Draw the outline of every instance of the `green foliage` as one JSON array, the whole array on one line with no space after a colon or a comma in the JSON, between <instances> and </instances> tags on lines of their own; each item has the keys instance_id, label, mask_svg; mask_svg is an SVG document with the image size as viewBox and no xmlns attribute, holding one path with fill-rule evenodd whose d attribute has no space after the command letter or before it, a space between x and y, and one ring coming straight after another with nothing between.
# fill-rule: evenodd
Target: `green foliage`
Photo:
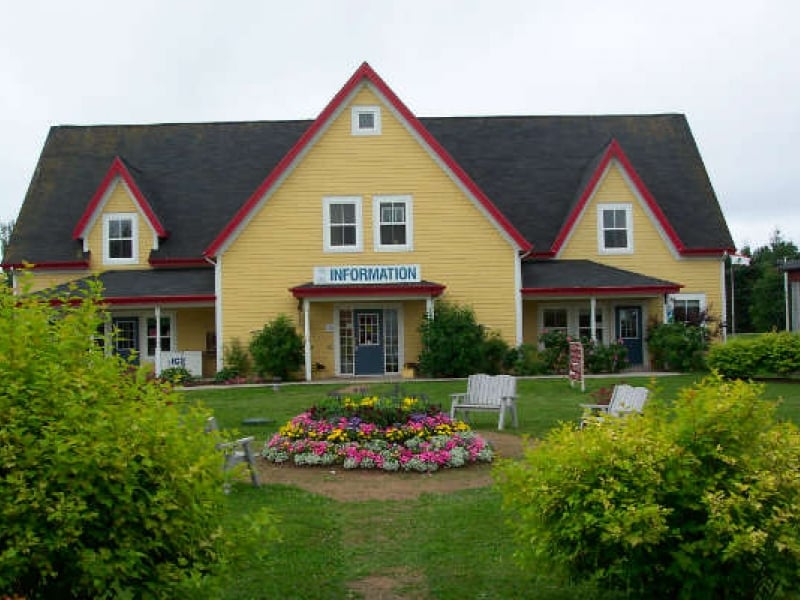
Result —
<instances>
[{"instance_id":1,"label":"green foliage","mask_svg":"<svg viewBox=\"0 0 800 600\"><path fill-rule=\"evenodd\" d=\"M548 373L548 366L538 349L534 344L521 344L519 347L509 350L508 362L510 366L510 372L518 376L527 376L540 375Z\"/></svg>"},{"instance_id":2,"label":"green foliage","mask_svg":"<svg viewBox=\"0 0 800 600\"><path fill-rule=\"evenodd\" d=\"M705 369L705 355L709 345L709 337L707 328L699 325L688 324L681 322L671 323L652 323L649 329L647 338L651 359L655 368L683 372L699 371Z\"/></svg>"},{"instance_id":3,"label":"green foliage","mask_svg":"<svg viewBox=\"0 0 800 600\"><path fill-rule=\"evenodd\" d=\"M14 229L15 222L13 219L5 222L0 222L0 263L2 263L5 255L6 250L9 244L11 235ZM12 284L10 271L4 272L0 270L0 285L5 285L10 287Z\"/></svg>"},{"instance_id":4,"label":"green foliage","mask_svg":"<svg viewBox=\"0 0 800 600\"><path fill-rule=\"evenodd\" d=\"M725 377L746 379L758 376L787 376L800 372L800 337L797 333L782 332L765 334L757 337L735 337L722 344L716 344L711 347L707 359L709 367L718 371Z\"/></svg>"},{"instance_id":5,"label":"green foliage","mask_svg":"<svg viewBox=\"0 0 800 600\"><path fill-rule=\"evenodd\" d=\"M763 387L738 381L729 383L714 375L680 392L672 407L653 399L642 417L606 419L602 424L579 430L567 423L551 431L543 442L526 450L524 461L504 461L496 472L509 526L514 530L520 563L547 578L549 574L647 598L773 598L800 586L800 433L795 425L775 421L775 405L761 399Z\"/></svg>"},{"instance_id":6,"label":"green foliage","mask_svg":"<svg viewBox=\"0 0 800 600\"><path fill-rule=\"evenodd\" d=\"M595 374L600 373L616 373L627 367L627 348L621 343L615 341L607 345L596 343L586 338L580 338L584 351L584 365L587 372ZM562 331L555 330L543 332L540 336L540 341L544 348L540 356L546 367L544 373L562 374L567 372L569 356L569 345L573 338Z\"/></svg>"},{"instance_id":7,"label":"green foliage","mask_svg":"<svg viewBox=\"0 0 800 600\"><path fill-rule=\"evenodd\" d=\"M208 411L177 404L179 397L138 369L117 357L106 355L92 337L106 317L99 309L99 284L90 293L61 298L57 305L40 296L12 296L8 290L0 290L0 538L0 592L50 598L61 597L112 598L177 597L180 590L197 583L223 563L229 548L220 525L224 498L219 454L215 449L216 436L202 433Z\"/></svg>"},{"instance_id":8,"label":"green foliage","mask_svg":"<svg viewBox=\"0 0 800 600\"><path fill-rule=\"evenodd\" d=\"M224 352L224 370L226 375L225 380L232 379L238 377L245 377L251 373L253 366L252 360L250 355L244 347L239 339L235 337L226 346Z\"/></svg>"},{"instance_id":9,"label":"green foliage","mask_svg":"<svg viewBox=\"0 0 800 600\"><path fill-rule=\"evenodd\" d=\"M543 347L542 353L542 357L547 367L549 373L558 374L563 374L567 372L569 356L569 343L571 339L565 332L557 330L552 331L545 331L540 335L539 340Z\"/></svg>"},{"instance_id":10,"label":"green foliage","mask_svg":"<svg viewBox=\"0 0 800 600\"><path fill-rule=\"evenodd\" d=\"M255 334L251 340L249 348L258 374L264 376L270 375L288 381L295 372L304 364L304 346L302 337L298 334L292 321L288 316L281 314L272 321L266 324L261 331Z\"/></svg>"},{"instance_id":11,"label":"green foliage","mask_svg":"<svg viewBox=\"0 0 800 600\"><path fill-rule=\"evenodd\" d=\"M472 308L438 300L435 307L435 318L426 315L420 326L422 349L419 358L419 371L427 376L438 377L465 377L471 374L481 372L484 366L484 357L483 348L486 335L484 327L477 322Z\"/></svg>"},{"instance_id":12,"label":"green foliage","mask_svg":"<svg viewBox=\"0 0 800 600\"><path fill-rule=\"evenodd\" d=\"M496 332L486 334L482 344L483 363L482 372L492 375L509 372L511 366L511 362L513 358L509 344Z\"/></svg>"},{"instance_id":13,"label":"green foliage","mask_svg":"<svg viewBox=\"0 0 800 600\"><path fill-rule=\"evenodd\" d=\"M173 385L183 385L184 383L191 382L194 378L192 374L184 367L170 367L161 371L160 379Z\"/></svg>"}]
</instances>

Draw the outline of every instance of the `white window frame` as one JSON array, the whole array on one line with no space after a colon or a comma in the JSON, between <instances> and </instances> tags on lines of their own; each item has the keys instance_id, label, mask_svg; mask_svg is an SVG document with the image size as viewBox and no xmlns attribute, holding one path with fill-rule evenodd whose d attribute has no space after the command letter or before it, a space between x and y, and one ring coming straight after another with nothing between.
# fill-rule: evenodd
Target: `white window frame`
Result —
<instances>
[{"instance_id":1,"label":"white window frame","mask_svg":"<svg viewBox=\"0 0 800 600\"><path fill-rule=\"evenodd\" d=\"M351 110L351 134L355 136L374 136L381 135L382 126L381 121L381 111L380 106L353 106ZM369 128L362 128L360 122L360 116L363 114L371 114L373 117L373 126Z\"/></svg>"},{"instance_id":2,"label":"white window frame","mask_svg":"<svg viewBox=\"0 0 800 600\"><path fill-rule=\"evenodd\" d=\"M117 265L138 264L139 245L138 224L138 217L136 213L105 213L103 216L103 264L112 265ZM110 221L120 221L126 219L131 221L132 250L131 252L132 256L123 258L112 258L110 255Z\"/></svg>"},{"instance_id":3,"label":"white window frame","mask_svg":"<svg viewBox=\"0 0 800 600\"><path fill-rule=\"evenodd\" d=\"M382 195L373 197L373 224L374 248L376 252L407 252L413 250L413 205L412 196L408 195ZM405 244L383 244L381 237L381 204L388 202L405 205L405 217L406 239Z\"/></svg>"},{"instance_id":4,"label":"white window frame","mask_svg":"<svg viewBox=\"0 0 800 600\"><path fill-rule=\"evenodd\" d=\"M583 304L570 303L566 304L560 304L548 303L537 306L537 320L538 334L541 335L545 329L551 332L554 328L546 328L544 324L544 312L547 310L562 310L566 312L567 320L566 329L565 333L576 341L580 338L580 313L586 311L590 312L590 308ZM603 344L608 344L612 338L609 327L613 325L613 321L609 319L611 312L609 306L597 303L596 311L596 315L600 315L602 327L595 329L599 335L597 342Z\"/></svg>"},{"instance_id":5,"label":"white window frame","mask_svg":"<svg viewBox=\"0 0 800 600\"><path fill-rule=\"evenodd\" d=\"M604 203L597 206L597 224L598 250L600 254L610 255L611 254L631 254L634 250L634 245L633 238L634 234L633 223L633 208L631 203ZM604 215L606 211L624 211L626 220L627 245L624 247L614 247L610 248L605 246L605 238Z\"/></svg>"},{"instance_id":6,"label":"white window frame","mask_svg":"<svg viewBox=\"0 0 800 600\"><path fill-rule=\"evenodd\" d=\"M323 198L323 250L327 253L336 253L359 252L363 251L362 212L362 198L355 196L342 196L340 197L327 197ZM355 223L356 241L354 245L338 246L331 245L331 229L330 210L331 206L336 204L351 204L355 206Z\"/></svg>"},{"instance_id":7,"label":"white window frame","mask_svg":"<svg viewBox=\"0 0 800 600\"><path fill-rule=\"evenodd\" d=\"M149 340L150 338L147 326L150 319L155 320L155 314L146 314L141 317L140 321L142 324L140 337L142 342L141 347L141 353L143 357L150 361L155 361L155 352L152 354L149 353ZM169 331L170 349L168 350L161 348L161 352L176 352L176 320L174 312L161 312L160 319L169 321ZM162 335L162 338L167 337Z\"/></svg>"},{"instance_id":8,"label":"white window frame","mask_svg":"<svg viewBox=\"0 0 800 600\"><path fill-rule=\"evenodd\" d=\"M680 293L678 294L670 294L667 298L667 314L665 320L667 323L676 322L674 318L674 306L676 301L699 301L699 311L701 315L706 311L707 305L706 294L702 293Z\"/></svg>"}]
</instances>

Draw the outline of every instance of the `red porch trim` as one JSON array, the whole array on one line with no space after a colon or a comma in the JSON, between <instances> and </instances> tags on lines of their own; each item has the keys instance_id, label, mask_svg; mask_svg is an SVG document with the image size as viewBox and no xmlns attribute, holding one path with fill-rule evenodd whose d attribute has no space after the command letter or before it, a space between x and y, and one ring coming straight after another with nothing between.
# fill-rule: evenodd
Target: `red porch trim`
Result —
<instances>
[{"instance_id":1,"label":"red porch trim","mask_svg":"<svg viewBox=\"0 0 800 600\"><path fill-rule=\"evenodd\" d=\"M205 258L149 258L149 264L154 267L170 267L175 266L186 267L190 267L194 266L199 267L210 267L212 266Z\"/></svg>"},{"instance_id":2,"label":"red porch trim","mask_svg":"<svg viewBox=\"0 0 800 600\"><path fill-rule=\"evenodd\" d=\"M198 302L215 302L216 298L215 294L208 294L204 295L185 295L163 296L143 296L102 298L102 302L106 304L115 305L146 304L168 304Z\"/></svg>"},{"instance_id":3,"label":"red porch trim","mask_svg":"<svg viewBox=\"0 0 800 600\"><path fill-rule=\"evenodd\" d=\"M443 293L445 286L440 284L422 284L418 285L404 285L400 286L392 285L334 286L295 287L288 289L296 299L311 298L356 296L360 297L383 296L425 295L437 297Z\"/></svg>"},{"instance_id":4,"label":"red porch trim","mask_svg":"<svg viewBox=\"0 0 800 600\"><path fill-rule=\"evenodd\" d=\"M3 263L0 267L7 269L49 269L56 270L60 269L67 270L85 269L89 267L89 261L82 260L84 261L57 261L30 263Z\"/></svg>"},{"instance_id":5,"label":"red porch trim","mask_svg":"<svg viewBox=\"0 0 800 600\"><path fill-rule=\"evenodd\" d=\"M522 296L599 296L645 294L659 294L678 293L682 285L676 285L674 286L619 286L597 287L579 287L527 288L521 288Z\"/></svg>"}]
</instances>

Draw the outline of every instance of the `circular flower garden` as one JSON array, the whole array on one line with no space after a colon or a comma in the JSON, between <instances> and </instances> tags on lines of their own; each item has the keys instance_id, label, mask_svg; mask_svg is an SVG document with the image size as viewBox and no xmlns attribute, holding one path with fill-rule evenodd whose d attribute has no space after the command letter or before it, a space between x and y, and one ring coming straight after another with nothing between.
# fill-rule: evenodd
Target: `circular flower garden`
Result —
<instances>
[{"instance_id":1,"label":"circular flower garden","mask_svg":"<svg viewBox=\"0 0 800 600\"><path fill-rule=\"evenodd\" d=\"M452 419L442 411L440 406L415 398L392 399L372 397L356 400L348 398L327 400L294 417L267 442L262 455L273 463L291 462L295 465L327 466L338 465L346 469L379 469L385 471L433 472L445 468L456 468L471 464L492 462L493 450L489 443L462 421Z\"/></svg>"}]
</instances>

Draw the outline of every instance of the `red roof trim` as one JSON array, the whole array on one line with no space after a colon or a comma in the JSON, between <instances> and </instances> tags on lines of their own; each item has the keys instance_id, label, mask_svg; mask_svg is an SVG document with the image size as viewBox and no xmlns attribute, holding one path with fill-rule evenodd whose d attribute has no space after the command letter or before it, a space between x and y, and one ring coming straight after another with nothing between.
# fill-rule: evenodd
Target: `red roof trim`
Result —
<instances>
[{"instance_id":1,"label":"red roof trim","mask_svg":"<svg viewBox=\"0 0 800 600\"><path fill-rule=\"evenodd\" d=\"M82 239L86 234L85 229L91 221L99 207L101 201L116 177L121 177L130 189L139 208L145 216L151 226L160 238L168 238L168 233L156 215L146 198L119 156L116 156L112 162L111 166L90 201L73 232L73 239Z\"/></svg>"},{"instance_id":2,"label":"red roof trim","mask_svg":"<svg viewBox=\"0 0 800 600\"><path fill-rule=\"evenodd\" d=\"M290 289L295 298L310 298L356 296L389 296L422 295L440 296L446 287L440 284L420 284L418 285L404 285L400 286L392 285L339 286L316 286L310 287L298 286Z\"/></svg>"},{"instance_id":3,"label":"red roof trim","mask_svg":"<svg viewBox=\"0 0 800 600\"><path fill-rule=\"evenodd\" d=\"M115 297L108 298L103 297L102 301L107 304L116 305L145 304L153 304L157 303L162 304L196 302L215 302L216 298L215 294L202 294L198 295L153 296Z\"/></svg>"},{"instance_id":4,"label":"red roof trim","mask_svg":"<svg viewBox=\"0 0 800 600\"><path fill-rule=\"evenodd\" d=\"M735 247L729 247L727 248L697 248L685 249L683 252L684 255L689 256L695 255L700 256L719 256L719 258L723 258L727 252L727 254L735 253Z\"/></svg>"},{"instance_id":5,"label":"red roof trim","mask_svg":"<svg viewBox=\"0 0 800 600\"><path fill-rule=\"evenodd\" d=\"M52 261L50 262L26 263L3 263L0 267L6 269L10 268L19 269L57 269L70 270L85 269L89 267L89 261Z\"/></svg>"},{"instance_id":6,"label":"red roof trim","mask_svg":"<svg viewBox=\"0 0 800 600\"><path fill-rule=\"evenodd\" d=\"M726 249L722 248L716 249L692 249L686 248L653 196L638 174L627 156L616 139L612 139L574 209L568 216L565 224L560 231L549 252L536 253L536 256L554 256L558 254L567 238L572 231L578 219L598 185L599 181L612 159L616 159L626 173L675 248L681 255L702 254L722 254Z\"/></svg>"},{"instance_id":7,"label":"red roof trim","mask_svg":"<svg viewBox=\"0 0 800 600\"><path fill-rule=\"evenodd\" d=\"M208 267L212 266L206 259L202 258L149 258L149 264L154 267L163 267L180 266L189 267L193 266L202 267Z\"/></svg>"},{"instance_id":8,"label":"red roof trim","mask_svg":"<svg viewBox=\"0 0 800 600\"><path fill-rule=\"evenodd\" d=\"M521 292L523 296L560 296L613 295L626 295L646 293L653 294L676 293L681 289L682 285L664 286L652 285L654 286L619 286L597 287L564 287L542 288L522 288Z\"/></svg>"},{"instance_id":9,"label":"red roof trim","mask_svg":"<svg viewBox=\"0 0 800 600\"><path fill-rule=\"evenodd\" d=\"M323 110L318 117L272 171L204 252L205 256L215 256L220 249L254 209L264 195L277 181L349 96L362 81L366 80L376 87L379 91L416 132L431 148L469 191L474 195L487 211L522 250L529 250L531 245L512 225L456 162L432 136L368 63L364 62L349 79Z\"/></svg>"}]
</instances>

